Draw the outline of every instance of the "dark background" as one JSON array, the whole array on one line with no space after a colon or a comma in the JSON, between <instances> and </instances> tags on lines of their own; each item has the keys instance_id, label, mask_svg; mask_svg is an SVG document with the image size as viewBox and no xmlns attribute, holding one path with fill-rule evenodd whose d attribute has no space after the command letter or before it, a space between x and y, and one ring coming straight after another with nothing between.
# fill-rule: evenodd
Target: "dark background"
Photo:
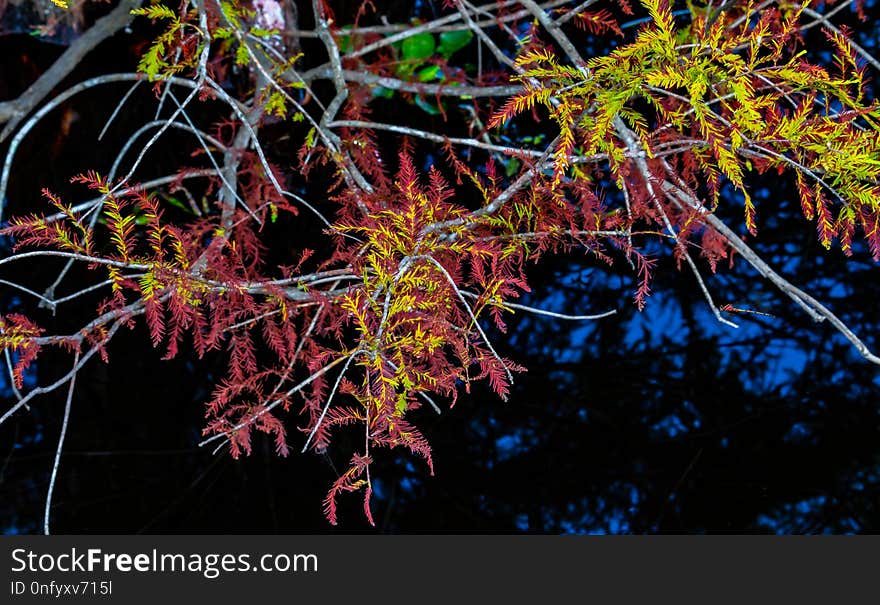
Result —
<instances>
[{"instance_id":1,"label":"dark background","mask_svg":"<svg viewBox=\"0 0 880 605\"><path fill-rule=\"evenodd\" d=\"M204 420L204 403L226 364L222 356L161 361L142 326L118 334L109 348L110 363L91 362L80 375L53 502L52 523L55 533L468 532L632 533L671 532L849 533L874 531L880 522L880 373L828 325L816 324L741 261L708 280L716 301L767 314L737 314L738 331L715 322L689 271L678 272L669 250L659 245L649 250L658 262L646 311L638 312L631 301L636 286L622 257L610 268L585 256L548 257L532 271L527 304L572 314L618 309L618 315L600 321L575 323L518 314L510 320L508 334L489 333L502 354L526 366L506 404L481 387L438 417L425 410L417 419L434 448L436 476L430 477L423 462L400 451L381 453L373 470L375 531L363 519L360 496L342 497L338 529L323 519L320 502L351 455L344 433L326 455L275 456L270 440L258 435L252 456L237 461L196 447ZM778 271L831 308L875 351L880 349L880 272L861 244L850 259L816 244L815 225L804 220L789 179L755 179L759 236L749 242ZM22 144L8 197L12 213L43 209L38 190L46 185L78 202L84 193L66 183L71 175L91 168L107 171L121 142L155 110L150 94L137 95L100 145L94 139L127 87L120 85L95 89L52 113ZM41 399L0 427L0 529L9 534L38 532L64 404L61 395ZM14 31L16 25L7 14L0 39L0 99L15 98L64 48ZM95 74L131 70L150 29L138 24L132 33L107 42L70 76L69 84ZM7 310L26 310L51 329L76 324L82 317L54 318L3 288L0 303ZM166 173L182 161L173 134L152 156L143 178ZM3 273L41 291L58 268L32 265ZM877 50L876 24L858 22L847 8L839 19L856 27L855 40L870 50ZM68 357L43 356L29 379L42 383L68 368ZM447 126L413 108L390 117L442 132ZM733 199L719 211L729 225L742 226L742 206ZM301 440L292 415L286 419L294 453ZM303 227L291 227L304 242L315 234ZM275 156L291 151L278 139ZM9 387L0 377L0 395L9 396ZM210 122L213 108L205 105L203 117Z\"/></svg>"}]
</instances>

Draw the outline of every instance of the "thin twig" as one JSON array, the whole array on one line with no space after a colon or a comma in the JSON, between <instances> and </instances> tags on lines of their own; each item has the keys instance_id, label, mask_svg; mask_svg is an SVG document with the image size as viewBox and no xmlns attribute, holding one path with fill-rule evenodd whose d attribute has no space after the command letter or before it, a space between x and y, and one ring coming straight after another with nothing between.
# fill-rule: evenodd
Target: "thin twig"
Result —
<instances>
[{"instance_id":1,"label":"thin twig","mask_svg":"<svg viewBox=\"0 0 880 605\"><path fill-rule=\"evenodd\" d=\"M352 361L360 354L365 352L359 349L348 355L346 361L335 382L327 399L320 415L308 436L301 452L305 453L310 445L311 441L321 425L328 411L334 397Z\"/></svg>"},{"instance_id":2,"label":"thin twig","mask_svg":"<svg viewBox=\"0 0 880 605\"><path fill-rule=\"evenodd\" d=\"M488 302L496 303L503 308L509 307L510 308L524 311L529 313L570 321L580 321L601 319L616 314L617 310L613 309L599 314L581 315L572 315L555 312L517 303L513 303L508 301L500 301L492 300ZM466 296L477 300L481 297L475 293L462 290L461 293Z\"/></svg>"},{"instance_id":3,"label":"thin twig","mask_svg":"<svg viewBox=\"0 0 880 605\"><path fill-rule=\"evenodd\" d=\"M50 529L49 522L52 497L59 467L61 455L66 434L68 427L77 372L73 372L71 376L65 406L61 430L53 463L45 506L43 525L45 535L50 535ZM74 369L79 361L79 351L77 351L74 358Z\"/></svg>"},{"instance_id":4,"label":"thin twig","mask_svg":"<svg viewBox=\"0 0 880 605\"><path fill-rule=\"evenodd\" d=\"M514 383L513 375L507 365L494 348L491 342L479 323L476 316L457 285L448 272L440 263L430 256L422 256L422 258L430 262L440 270L465 308L480 336L496 360L500 363L508 377L510 385ZM506 401L507 398L502 396L502 399Z\"/></svg>"}]
</instances>

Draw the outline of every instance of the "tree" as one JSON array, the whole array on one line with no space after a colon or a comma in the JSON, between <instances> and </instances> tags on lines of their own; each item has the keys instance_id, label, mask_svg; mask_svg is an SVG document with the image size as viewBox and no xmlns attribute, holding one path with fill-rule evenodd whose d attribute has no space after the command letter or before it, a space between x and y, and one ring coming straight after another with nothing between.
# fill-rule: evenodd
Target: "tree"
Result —
<instances>
[{"instance_id":1,"label":"tree","mask_svg":"<svg viewBox=\"0 0 880 605\"><path fill-rule=\"evenodd\" d=\"M190 349L198 356L225 349L229 362L207 405L203 445L227 446L233 457L251 453L255 431L271 435L279 455L289 454L290 409L300 417L296 447L325 452L338 432L357 428L349 466L332 485L324 503L326 517L335 525L338 495L359 490L370 523L375 451L402 447L421 457L433 473L431 446L413 421L422 407L440 412L483 378L503 400L522 365L500 354L495 341L511 311L579 322L608 318L615 309L563 314L514 302L529 290L528 265L554 255L624 266L636 279L634 305L648 305L658 245L669 244L718 322L730 328L754 310L716 302L704 275L738 256L816 321L828 321L869 362L880 363L859 335L818 299L786 279L753 249L760 220L775 210L753 202L754 183L769 173L786 179L826 250L835 243L846 255L864 244L878 261L879 113L864 72L877 61L820 13L804 5L742 2L674 7L658 0L639 5L518 1L475 6L464 0L444 3L428 21L383 24L376 8L262 2L122 3L80 37L26 93L0 107L9 143L0 189L5 194L18 146L44 115L81 91L122 82L151 86L162 115L133 131L107 175L92 171L73 177L96 197L75 205L46 189L50 213L16 214L3 230L16 247L0 264L61 261L60 274L45 291L6 281L55 315L78 303L92 312L85 322L58 332L46 330L37 310L2 315L0 335L16 397L1 423L49 392L67 388L66 420L79 372L95 355L106 358L108 342L142 315L154 346L169 360ZM133 14L156 25L157 33L140 58L138 73L105 74L82 81L46 102L47 95L99 40L127 26ZM166 174L150 175L145 158L173 129L188 133L192 163L181 162ZM28 366L50 347L70 352L70 370L44 385L24 389ZM822 25L828 56L812 62L803 49L804 36ZM67 425L64 421L53 470L54 483ZM309 223L309 243L289 241ZM274 144L282 135L294 142L292 153ZM742 206L743 219L731 219L732 206ZM374 119L376 112L393 116L391 123ZM44 524L49 530L50 485ZM73 293L55 296L63 282Z\"/></svg>"}]
</instances>

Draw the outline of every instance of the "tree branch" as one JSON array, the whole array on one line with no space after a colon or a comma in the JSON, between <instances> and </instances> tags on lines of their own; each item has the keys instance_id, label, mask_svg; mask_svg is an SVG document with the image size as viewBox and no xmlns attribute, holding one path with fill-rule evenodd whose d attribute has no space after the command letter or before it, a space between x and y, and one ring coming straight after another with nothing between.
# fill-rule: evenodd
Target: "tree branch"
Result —
<instances>
[{"instance_id":1,"label":"tree branch","mask_svg":"<svg viewBox=\"0 0 880 605\"><path fill-rule=\"evenodd\" d=\"M141 6L142 0L120 0L119 5L107 15L96 21L94 25L73 42L42 76L15 100L0 103L0 123L8 122L0 134L0 142L4 141L15 129L18 125L69 73L75 69L86 55L102 42L130 24L133 19L131 11Z\"/></svg>"}]
</instances>

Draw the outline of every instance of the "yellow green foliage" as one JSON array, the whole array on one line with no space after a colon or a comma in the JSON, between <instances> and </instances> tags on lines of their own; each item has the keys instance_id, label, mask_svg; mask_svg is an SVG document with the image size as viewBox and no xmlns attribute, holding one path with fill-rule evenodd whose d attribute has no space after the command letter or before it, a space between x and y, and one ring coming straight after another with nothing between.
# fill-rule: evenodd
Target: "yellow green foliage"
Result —
<instances>
[{"instance_id":1,"label":"yellow green foliage","mask_svg":"<svg viewBox=\"0 0 880 605\"><path fill-rule=\"evenodd\" d=\"M660 0L642 0L655 26L644 28L631 43L588 61L585 70L570 66L550 49L529 49L516 58L524 91L512 98L494 115L491 125L496 126L541 104L559 127L559 140L554 159L558 184L566 173L577 179L578 172L570 170L573 156L603 156L615 172L636 152L671 162L674 154L664 151L674 146L682 160L696 165L715 190L721 174L743 195L748 229L755 231L754 207L746 186L746 174L754 170L792 172L811 184L798 187L806 217L820 216L820 239L827 247L836 235L847 252L854 225L860 222L867 236L875 229L880 197L880 109L864 100L864 77L849 42L839 33L828 33L835 49L834 73L806 62L803 50L793 52L800 27L800 7L783 14L748 4L745 16L738 19L693 6L691 22L677 28L668 4ZM629 149L614 125L618 116L638 135L640 149ZM826 207L829 203L840 204L838 218L832 221Z\"/></svg>"}]
</instances>

